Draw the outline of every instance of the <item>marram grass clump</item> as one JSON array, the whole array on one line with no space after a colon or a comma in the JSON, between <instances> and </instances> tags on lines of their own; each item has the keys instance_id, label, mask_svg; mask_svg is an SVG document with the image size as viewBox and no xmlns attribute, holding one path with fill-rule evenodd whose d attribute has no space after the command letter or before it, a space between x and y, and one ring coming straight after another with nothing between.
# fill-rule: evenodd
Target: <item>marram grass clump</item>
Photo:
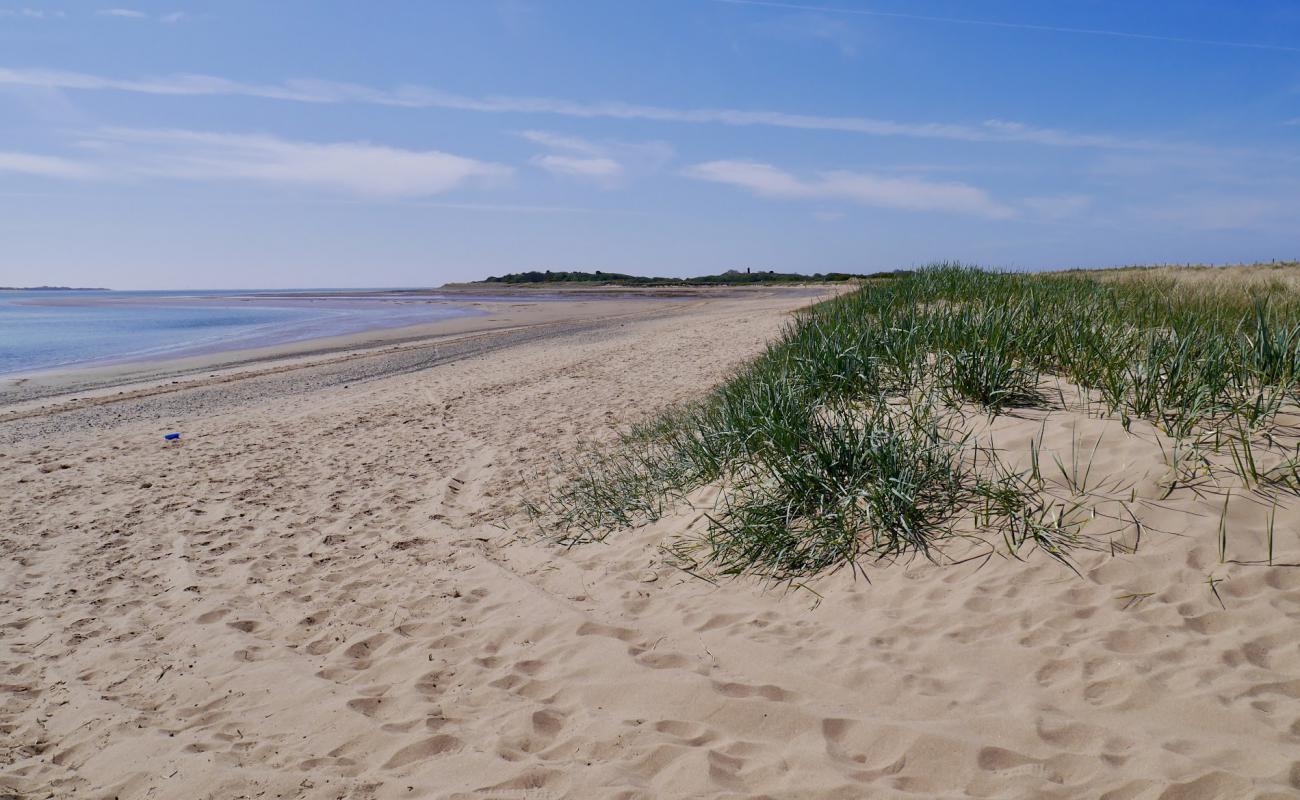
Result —
<instances>
[{"instance_id":1,"label":"marram grass clump","mask_svg":"<svg viewBox=\"0 0 1300 800\"><path fill-rule=\"evenodd\" d=\"M1075 385L1094 411L1124 420L1146 419L1175 440L1211 435L1251 450L1251 436L1296 402L1300 367L1300 297L1281 283L1187 286L1167 277L1137 276L1103 282L1087 275L1009 275L945 263L866 286L800 312L768 350L699 402L673 409L625 433L614 445L590 450L565 469L568 478L536 512L545 526L568 544L597 539L680 508L692 492L710 484L722 489L704 535L674 548L690 565L723 574L753 573L788 581L825 570L917 554L942 561L949 543L1002 540L1014 554L1029 543L1068 565L1068 550L1081 545L1072 511L1046 499L1037 469L1018 474L958 424L971 409L990 414L1046 403L1045 377Z\"/></svg>"}]
</instances>

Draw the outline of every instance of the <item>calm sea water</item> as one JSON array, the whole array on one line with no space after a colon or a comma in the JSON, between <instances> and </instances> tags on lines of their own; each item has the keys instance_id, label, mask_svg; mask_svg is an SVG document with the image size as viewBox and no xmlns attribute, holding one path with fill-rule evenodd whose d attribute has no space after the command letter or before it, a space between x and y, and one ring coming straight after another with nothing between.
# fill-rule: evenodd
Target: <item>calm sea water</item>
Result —
<instances>
[{"instance_id":1,"label":"calm sea water","mask_svg":"<svg viewBox=\"0 0 1300 800\"><path fill-rule=\"evenodd\" d=\"M296 292L240 292L224 291L154 292L0 291L0 374L11 375L62 367L169 358L307 340L315 338L408 325L480 312L436 298L401 296L373 297L324 296L300 290Z\"/></svg>"}]
</instances>

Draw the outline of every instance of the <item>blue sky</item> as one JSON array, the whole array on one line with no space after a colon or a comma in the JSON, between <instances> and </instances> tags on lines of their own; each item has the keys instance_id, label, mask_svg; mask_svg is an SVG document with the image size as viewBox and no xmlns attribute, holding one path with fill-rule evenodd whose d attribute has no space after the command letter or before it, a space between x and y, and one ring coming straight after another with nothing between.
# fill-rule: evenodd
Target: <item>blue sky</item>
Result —
<instances>
[{"instance_id":1,"label":"blue sky","mask_svg":"<svg viewBox=\"0 0 1300 800\"><path fill-rule=\"evenodd\" d=\"M826 4L703 0L485 0L410 2L38 3L0 0L0 285L48 283L148 288L434 285L524 269L584 269L682 276L746 267L795 271L871 271L952 258L1019 270L1155 262L1227 262L1300 257L1300 5L1293 2L1202 2L847 0Z\"/></svg>"}]
</instances>

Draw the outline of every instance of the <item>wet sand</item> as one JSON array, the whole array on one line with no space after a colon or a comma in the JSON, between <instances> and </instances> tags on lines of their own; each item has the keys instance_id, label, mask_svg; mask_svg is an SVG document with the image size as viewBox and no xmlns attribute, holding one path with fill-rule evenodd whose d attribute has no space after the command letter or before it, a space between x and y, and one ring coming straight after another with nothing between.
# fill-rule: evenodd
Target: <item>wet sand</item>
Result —
<instances>
[{"instance_id":1,"label":"wet sand","mask_svg":"<svg viewBox=\"0 0 1300 800\"><path fill-rule=\"evenodd\" d=\"M551 294L540 300L532 293L524 293L517 299L494 298L488 301L466 291L453 303L476 313L409 326L380 328L363 332L247 349L226 350L179 358L125 362L102 366L82 366L14 376L0 376L0 420L50 409L53 400L71 403L103 402L124 394L155 393L160 386L195 385L265 374L295 372L305 367L324 368L367 361L363 374L373 378L398 370L419 369L420 356L436 358L436 351L450 347L464 349L471 341L490 347L626 318L667 311L669 306L701 300L708 293L668 300L657 294L620 293L612 298L598 293ZM454 289L437 295L458 297ZM800 295L811 295L818 290L805 290Z\"/></svg>"}]
</instances>

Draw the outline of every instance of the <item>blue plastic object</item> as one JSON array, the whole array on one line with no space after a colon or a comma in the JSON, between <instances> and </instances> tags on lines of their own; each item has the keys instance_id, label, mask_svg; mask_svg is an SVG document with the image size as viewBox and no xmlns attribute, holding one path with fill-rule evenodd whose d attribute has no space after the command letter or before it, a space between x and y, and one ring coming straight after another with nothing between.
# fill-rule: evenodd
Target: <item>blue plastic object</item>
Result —
<instances>
[{"instance_id":1,"label":"blue plastic object","mask_svg":"<svg viewBox=\"0 0 1300 800\"><path fill-rule=\"evenodd\" d=\"M165 434L164 439L167 440L177 440L181 438L181 434L177 432Z\"/></svg>"}]
</instances>

